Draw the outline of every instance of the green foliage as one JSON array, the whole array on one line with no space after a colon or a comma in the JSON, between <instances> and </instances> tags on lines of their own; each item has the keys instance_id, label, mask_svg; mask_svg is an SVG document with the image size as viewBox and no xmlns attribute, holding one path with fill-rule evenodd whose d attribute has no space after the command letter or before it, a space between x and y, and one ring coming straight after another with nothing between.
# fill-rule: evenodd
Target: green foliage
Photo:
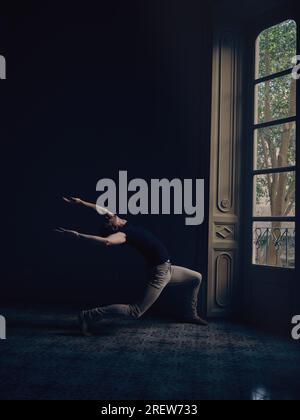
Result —
<instances>
[{"instance_id":1,"label":"green foliage","mask_svg":"<svg viewBox=\"0 0 300 420\"><path fill-rule=\"evenodd\" d=\"M259 78L285 70L293 67L292 62L292 58L296 55L297 37L297 26L295 21L289 20L270 28L261 33L257 41L257 46L259 54L258 73ZM267 65L265 58L267 53L270 58L270 63Z\"/></svg>"},{"instance_id":2,"label":"green foliage","mask_svg":"<svg viewBox=\"0 0 300 420\"><path fill-rule=\"evenodd\" d=\"M268 122L293 116L291 110L296 100L296 93L294 89L292 92L292 84L295 83L290 74L289 75L259 84L257 88L258 110L258 123ZM268 94L268 98L266 98L266 94Z\"/></svg>"},{"instance_id":3,"label":"green foliage","mask_svg":"<svg viewBox=\"0 0 300 420\"><path fill-rule=\"evenodd\" d=\"M274 168L274 174L257 177L256 182L257 205L265 206L270 208L270 216L285 216L295 213L295 176L292 172L281 174L276 173L276 168L295 165L296 147L296 123L291 123L262 129L256 131L256 169ZM289 20L266 30L260 35L257 41L257 77L263 77L292 68L292 59L297 53L297 27L294 21ZM259 84L256 90L257 123L274 121L296 115L296 83L290 74Z\"/></svg>"}]
</instances>

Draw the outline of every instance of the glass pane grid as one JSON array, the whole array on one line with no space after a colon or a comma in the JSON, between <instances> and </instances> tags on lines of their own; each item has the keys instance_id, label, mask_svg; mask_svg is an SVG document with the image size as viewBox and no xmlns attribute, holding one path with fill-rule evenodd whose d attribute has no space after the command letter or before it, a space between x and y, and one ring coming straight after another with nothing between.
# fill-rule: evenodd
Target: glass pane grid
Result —
<instances>
[{"instance_id":1,"label":"glass pane grid","mask_svg":"<svg viewBox=\"0 0 300 420\"><path fill-rule=\"evenodd\" d=\"M297 117L295 114L294 116L286 118L269 121L260 123L256 123L254 122L253 126L254 130L260 129L274 127L272 126L278 125L295 122L297 122Z\"/></svg>"},{"instance_id":2,"label":"glass pane grid","mask_svg":"<svg viewBox=\"0 0 300 420\"><path fill-rule=\"evenodd\" d=\"M295 223L281 222L255 222L253 225L253 264L258 265L295 269Z\"/></svg>"},{"instance_id":3,"label":"glass pane grid","mask_svg":"<svg viewBox=\"0 0 300 420\"><path fill-rule=\"evenodd\" d=\"M296 188L296 172L283 172L281 173L275 173L264 175L254 175L254 193L255 197L254 204L254 217L295 217L296 213L296 196L295 192Z\"/></svg>"},{"instance_id":4,"label":"glass pane grid","mask_svg":"<svg viewBox=\"0 0 300 420\"><path fill-rule=\"evenodd\" d=\"M295 21L289 20L261 32L257 40L256 79L254 83L255 89L254 153L253 174L253 186L254 200L253 204L253 264L263 266L295 269L296 189L296 82L292 77L293 58L297 53L297 25Z\"/></svg>"},{"instance_id":5,"label":"glass pane grid","mask_svg":"<svg viewBox=\"0 0 300 420\"><path fill-rule=\"evenodd\" d=\"M296 81L292 78L291 74L258 84L255 89L256 93L256 99L255 122L257 124L270 122L291 117L295 117L296 113Z\"/></svg>"},{"instance_id":6,"label":"glass pane grid","mask_svg":"<svg viewBox=\"0 0 300 420\"><path fill-rule=\"evenodd\" d=\"M270 81L275 79L281 77L292 74L292 72L294 68L294 66L282 71L266 76L254 79L254 85L258 85L264 82Z\"/></svg>"},{"instance_id":7,"label":"glass pane grid","mask_svg":"<svg viewBox=\"0 0 300 420\"><path fill-rule=\"evenodd\" d=\"M282 168L292 166L290 167L295 167L296 163L296 123L294 122L281 124L255 130L254 137L255 144L254 169L257 170Z\"/></svg>"}]
</instances>

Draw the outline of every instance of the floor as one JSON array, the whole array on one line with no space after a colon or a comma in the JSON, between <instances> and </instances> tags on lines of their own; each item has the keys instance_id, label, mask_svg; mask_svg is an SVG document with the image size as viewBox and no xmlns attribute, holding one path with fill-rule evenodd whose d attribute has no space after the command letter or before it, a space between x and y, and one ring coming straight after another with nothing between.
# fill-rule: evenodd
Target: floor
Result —
<instances>
[{"instance_id":1,"label":"floor","mask_svg":"<svg viewBox=\"0 0 300 420\"><path fill-rule=\"evenodd\" d=\"M74 312L49 309L18 309L0 308L0 313L6 317L8 324L6 341L0 341L0 400L35 399L134 400L227 400L300 399L300 343L278 338L227 322L213 322L208 329L191 325L169 323L165 320L145 319L135 322L123 322L119 324L107 322L99 327L95 336L91 338L83 338L77 332Z\"/></svg>"}]
</instances>

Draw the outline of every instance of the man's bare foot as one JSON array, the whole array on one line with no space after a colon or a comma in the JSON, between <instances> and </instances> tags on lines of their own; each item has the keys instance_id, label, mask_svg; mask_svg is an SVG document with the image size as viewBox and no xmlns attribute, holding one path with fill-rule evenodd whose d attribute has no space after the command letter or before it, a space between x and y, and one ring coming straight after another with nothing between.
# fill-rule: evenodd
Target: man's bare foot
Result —
<instances>
[{"instance_id":1,"label":"man's bare foot","mask_svg":"<svg viewBox=\"0 0 300 420\"><path fill-rule=\"evenodd\" d=\"M198 316L197 317L189 318L184 319L185 324L186 323L193 324L201 326L203 326L207 327L209 325L207 321L204 320Z\"/></svg>"},{"instance_id":2,"label":"man's bare foot","mask_svg":"<svg viewBox=\"0 0 300 420\"><path fill-rule=\"evenodd\" d=\"M91 337L92 335L93 334L89 331L90 325L86 318L86 313L85 311L81 311L78 318L79 322L79 326L83 336L87 337Z\"/></svg>"}]
</instances>

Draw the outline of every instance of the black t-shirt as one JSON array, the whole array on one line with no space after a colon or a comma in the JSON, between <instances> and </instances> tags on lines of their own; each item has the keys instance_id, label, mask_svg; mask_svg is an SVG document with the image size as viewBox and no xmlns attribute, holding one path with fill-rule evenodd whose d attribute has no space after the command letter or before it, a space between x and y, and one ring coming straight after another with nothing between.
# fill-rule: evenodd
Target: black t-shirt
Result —
<instances>
[{"instance_id":1,"label":"black t-shirt","mask_svg":"<svg viewBox=\"0 0 300 420\"><path fill-rule=\"evenodd\" d=\"M169 253L166 248L160 240L151 233L145 229L141 227L132 225L128 223L119 230L127 235L127 244L133 247L139 251L150 265L159 265L164 263L170 259Z\"/></svg>"}]
</instances>

